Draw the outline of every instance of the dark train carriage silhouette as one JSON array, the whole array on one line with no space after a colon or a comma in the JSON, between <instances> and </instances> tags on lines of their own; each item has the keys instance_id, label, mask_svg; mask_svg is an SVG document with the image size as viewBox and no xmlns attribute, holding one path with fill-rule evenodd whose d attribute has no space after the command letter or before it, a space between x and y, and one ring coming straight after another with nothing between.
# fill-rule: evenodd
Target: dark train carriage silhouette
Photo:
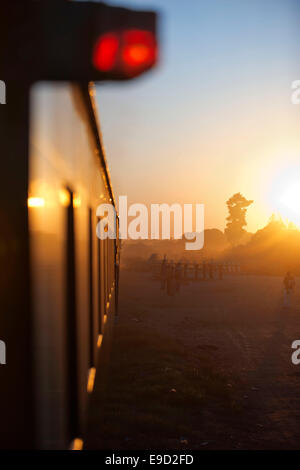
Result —
<instances>
[{"instance_id":1,"label":"dark train carriage silhouette","mask_svg":"<svg viewBox=\"0 0 300 470\"><path fill-rule=\"evenodd\" d=\"M99 240L96 235L96 207L102 203L115 204L111 183L101 141L91 80L129 80L152 68L156 61L155 13L112 7L92 2L34 1L25 3L6 2L4 15L0 16L0 78L5 86L5 99L0 99L0 147L1 151L0 218L0 341L5 350L5 361L0 360L0 448L40 448L53 449L82 448L89 393L93 390L95 374L103 375L117 301L119 245L118 239ZM111 48L112 39L116 47Z\"/></svg>"},{"instance_id":2,"label":"dark train carriage silhouette","mask_svg":"<svg viewBox=\"0 0 300 470\"><path fill-rule=\"evenodd\" d=\"M10 310L0 312L9 316L10 323L0 331L7 348L7 364L1 368L1 398L7 388L5 400L1 402L1 422L6 424L1 429L1 446L56 448L78 445L84 429L88 393L92 391L97 362L101 360L101 355L97 355L97 349L103 349L109 340L109 329L115 313L118 254L118 239L98 240L96 233L96 207L103 202L115 203L97 128L92 89L76 85L43 83L33 87L30 92L30 133L27 171L23 173L23 202L16 215L19 192L12 186L1 200L7 214L4 220L7 239L2 239L5 248L2 254L1 270L3 279L1 301L7 301ZM19 170L11 165L11 182ZM6 205L7 199L14 213L10 213Z\"/></svg>"}]
</instances>

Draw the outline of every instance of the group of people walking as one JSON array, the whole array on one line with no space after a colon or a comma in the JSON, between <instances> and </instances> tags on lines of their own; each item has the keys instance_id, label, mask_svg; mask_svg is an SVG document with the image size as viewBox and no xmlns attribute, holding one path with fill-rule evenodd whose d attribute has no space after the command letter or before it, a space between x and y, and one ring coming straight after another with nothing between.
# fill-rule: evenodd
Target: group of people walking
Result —
<instances>
[{"instance_id":1,"label":"group of people walking","mask_svg":"<svg viewBox=\"0 0 300 470\"><path fill-rule=\"evenodd\" d=\"M283 305L286 309L291 307L291 302L293 294L295 290L295 279L291 272L289 271L288 271L285 276L283 282L284 293L283 300Z\"/></svg>"},{"instance_id":2,"label":"group of people walking","mask_svg":"<svg viewBox=\"0 0 300 470\"><path fill-rule=\"evenodd\" d=\"M165 254L161 263L160 270L161 290L166 291L168 295L172 296L178 293L180 293L181 285L189 280L210 280L217 279L222 280L224 273L240 273L240 267L238 264L230 263L216 263L212 261L205 261L200 264L195 263L191 265L185 262L168 260ZM284 277L283 282L283 306L286 308L290 308L293 294L295 290L295 278L289 270ZM192 269L192 278L191 275L191 267Z\"/></svg>"},{"instance_id":3,"label":"group of people walking","mask_svg":"<svg viewBox=\"0 0 300 470\"><path fill-rule=\"evenodd\" d=\"M161 290L166 290L168 295L174 295L180 292L181 284L186 282L189 280L210 280L217 279L222 280L224 273L236 273L240 272L240 268L238 264L209 261L205 261L200 264L196 263L190 264L181 261L175 262L172 260L168 260L166 256L162 259L160 270Z\"/></svg>"}]
</instances>

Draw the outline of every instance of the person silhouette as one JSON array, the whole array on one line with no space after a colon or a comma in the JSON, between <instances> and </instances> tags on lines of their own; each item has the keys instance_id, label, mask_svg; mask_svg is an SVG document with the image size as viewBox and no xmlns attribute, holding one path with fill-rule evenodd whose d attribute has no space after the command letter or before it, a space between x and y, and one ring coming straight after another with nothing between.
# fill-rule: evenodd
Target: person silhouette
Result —
<instances>
[{"instance_id":1,"label":"person silhouette","mask_svg":"<svg viewBox=\"0 0 300 470\"><path fill-rule=\"evenodd\" d=\"M173 296L174 294L174 280L175 268L173 260L171 260L168 265L167 276L167 293L169 296Z\"/></svg>"},{"instance_id":2,"label":"person silhouette","mask_svg":"<svg viewBox=\"0 0 300 470\"><path fill-rule=\"evenodd\" d=\"M178 261L175 267L175 284L176 292L180 293L180 289L182 280L182 276L183 272L182 263Z\"/></svg>"},{"instance_id":3,"label":"person silhouette","mask_svg":"<svg viewBox=\"0 0 300 470\"><path fill-rule=\"evenodd\" d=\"M285 276L283 281L284 289L284 307L289 308L290 308L291 304L291 298L295 288L295 281L294 277L290 271L288 271Z\"/></svg>"},{"instance_id":4,"label":"person silhouette","mask_svg":"<svg viewBox=\"0 0 300 470\"><path fill-rule=\"evenodd\" d=\"M218 265L219 280L222 280L223 278L223 263L220 262Z\"/></svg>"},{"instance_id":5,"label":"person silhouette","mask_svg":"<svg viewBox=\"0 0 300 470\"><path fill-rule=\"evenodd\" d=\"M167 276L168 264L166 255L165 254L161 264L160 274L161 284L161 290L165 290L167 280Z\"/></svg>"}]
</instances>

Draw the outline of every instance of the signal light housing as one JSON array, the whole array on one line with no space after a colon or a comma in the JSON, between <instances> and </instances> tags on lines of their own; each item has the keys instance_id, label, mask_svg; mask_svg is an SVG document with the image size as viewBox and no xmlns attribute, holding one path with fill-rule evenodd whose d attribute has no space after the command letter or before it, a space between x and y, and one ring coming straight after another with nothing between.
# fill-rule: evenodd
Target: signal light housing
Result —
<instances>
[{"instance_id":1,"label":"signal light housing","mask_svg":"<svg viewBox=\"0 0 300 470\"><path fill-rule=\"evenodd\" d=\"M9 44L15 44L15 54L5 54L4 48L0 49L0 67L3 79L21 77L30 81L44 80L91 81L116 80L127 80L142 74L153 67L157 63L158 49L156 31L157 14L150 11L137 11L124 8L112 7L103 3L87 2L39 2L33 1L26 4L21 21L28 26L24 32L24 27L17 25L15 20L16 14L12 8L13 17L8 23L16 24L14 30L8 29L2 35L2 42ZM22 37L16 34L18 30L22 31Z\"/></svg>"}]
</instances>

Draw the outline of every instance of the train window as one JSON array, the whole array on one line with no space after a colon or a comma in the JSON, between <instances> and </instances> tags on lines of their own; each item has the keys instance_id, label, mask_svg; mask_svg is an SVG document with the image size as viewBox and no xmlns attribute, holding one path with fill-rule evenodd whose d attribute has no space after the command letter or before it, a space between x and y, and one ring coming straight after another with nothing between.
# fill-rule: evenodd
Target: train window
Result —
<instances>
[{"instance_id":1,"label":"train window","mask_svg":"<svg viewBox=\"0 0 300 470\"><path fill-rule=\"evenodd\" d=\"M108 287L109 283L108 276L108 254L109 256L108 243L109 239L106 239L105 242L105 277L106 281L105 286L105 310L107 314L108 296Z\"/></svg>"},{"instance_id":2,"label":"train window","mask_svg":"<svg viewBox=\"0 0 300 470\"><path fill-rule=\"evenodd\" d=\"M103 308L104 316L106 313L106 304L107 300L106 296L107 288L106 266L106 258L107 260L106 248L107 240L103 240L103 281L103 286L104 290L103 294Z\"/></svg>"},{"instance_id":3,"label":"train window","mask_svg":"<svg viewBox=\"0 0 300 470\"><path fill-rule=\"evenodd\" d=\"M110 293L112 294L113 283L114 275L114 240L111 240L110 245Z\"/></svg>"},{"instance_id":4,"label":"train window","mask_svg":"<svg viewBox=\"0 0 300 470\"><path fill-rule=\"evenodd\" d=\"M103 334L102 315L103 310L102 307L103 292L102 285L103 278L102 269L102 241L99 239L97 239L97 278L98 300L98 308L99 334Z\"/></svg>"},{"instance_id":5,"label":"train window","mask_svg":"<svg viewBox=\"0 0 300 470\"><path fill-rule=\"evenodd\" d=\"M118 313L118 294L119 288L118 290L119 280L119 264L118 249L117 242L118 241L114 240L114 276L115 288L114 292L115 298L115 314L117 317Z\"/></svg>"},{"instance_id":6,"label":"train window","mask_svg":"<svg viewBox=\"0 0 300 470\"><path fill-rule=\"evenodd\" d=\"M113 240L110 240L110 265L109 263L110 269L110 276L109 291L110 296L112 292L113 272Z\"/></svg>"},{"instance_id":7,"label":"train window","mask_svg":"<svg viewBox=\"0 0 300 470\"><path fill-rule=\"evenodd\" d=\"M110 241L111 240L107 239L107 261L106 265L107 273L107 285L106 296L107 308L108 306L109 300L109 296L110 278Z\"/></svg>"},{"instance_id":8,"label":"train window","mask_svg":"<svg viewBox=\"0 0 300 470\"><path fill-rule=\"evenodd\" d=\"M67 381L66 385L67 389L66 397L67 417L67 423L68 433L70 441L78 436L79 426L78 401L78 362L77 339L77 322L76 299L75 246L74 211L73 204L74 196L72 191L68 190L70 196L69 200L69 204L66 208L67 213L66 218L67 222L66 227L67 234L66 239L66 322L65 326L66 332L66 373Z\"/></svg>"},{"instance_id":9,"label":"train window","mask_svg":"<svg viewBox=\"0 0 300 470\"><path fill-rule=\"evenodd\" d=\"M95 322L94 315L94 287L93 264L93 212L91 208L89 208L88 225L89 252L88 255L88 268L89 290L89 359L90 367L93 367L95 364L95 353L94 349L95 337L95 330L94 326Z\"/></svg>"}]
</instances>

